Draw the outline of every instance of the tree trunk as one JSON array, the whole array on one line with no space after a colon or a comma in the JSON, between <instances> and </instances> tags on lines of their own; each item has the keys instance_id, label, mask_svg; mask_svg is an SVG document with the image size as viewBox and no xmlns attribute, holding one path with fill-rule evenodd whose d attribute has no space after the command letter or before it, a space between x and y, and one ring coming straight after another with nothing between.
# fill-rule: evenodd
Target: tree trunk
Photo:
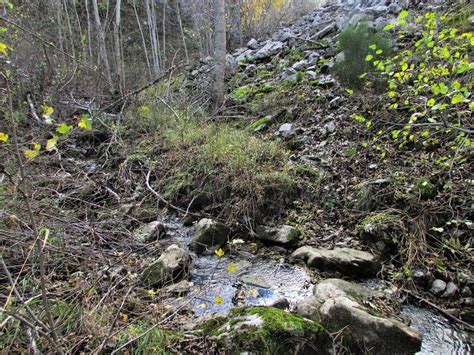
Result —
<instances>
[{"instance_id":1,"label":"tree trunk","mask_svg":"<svg viewBox=\"0 0 474 355\"><path fill-rule=\"evenodd\" d=\"M189 56L186 41L184 30L183 28L181 15L180 6L179 0L176 0L175 5L176 3L176 11L179 25L182 39L183 46L185 54L186 63L190 64L189 63Z\"/></svg>"},{"instance_id":2,"label":"tree trunk","mask_svg":"<svg viewBox=\"0 0 474 355\"><path fill-rule=\"evenodd\" d=\"M147 64L147 68L149 73L150 80L152 80L153 76L148 53L146 42L140 19L138 13L136 6L134 1L132 1L132 4L139 29L142 41L145 59Z\"/></svg>"},{"instance_id":3,"label":"tree trunk","mask_svg":"<svg viewBox=\"0 0 474 355\"><path fill-rule=\"evenodd\" d=\"M213 100L215 108L219 107L224 103L225 85L225 68L226 46L226 25L225 0L215 0L215 42L214 51L215 73Z\"/></svg>"},{"instance_id":4,"label":"tree trunk","mask_svg":"<svg viewBox=\"0 0 474 355\"><path fill-rule=\"evenodd\" d=\"M121 54L120 28L121 16L121 0L116 0L115 16L114 29L114 44L115 50L114 48L115 64L115 72L118 79L119 86L120 92L123 96L125 90L124 83L124 77L123 62Z\"/></svg>"},{"instance_id":5,"label":"tree trunk","mask_svg":"<svg viewBox=\"0 0 474 355\"><path fill-rule=\"evenodd\" d=\"M107 52L105 37L105 33L102 26L99 12L97 0L92 0L93 9L95 25L97 34L97 44L99 48L99 57L105 71L105 75L107 79L110 86L113 87L112 83L110 67L108 59Z\"/></svg>"}]
</instances>

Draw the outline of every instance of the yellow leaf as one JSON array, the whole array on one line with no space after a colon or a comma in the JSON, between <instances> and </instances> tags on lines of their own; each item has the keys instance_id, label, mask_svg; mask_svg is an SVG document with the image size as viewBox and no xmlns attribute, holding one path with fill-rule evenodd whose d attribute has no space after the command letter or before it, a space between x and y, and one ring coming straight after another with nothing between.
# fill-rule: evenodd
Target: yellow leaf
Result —
<instances>
[{"instance_id":1,"label":"yellow leaf","mask_svg":"<svg viewBox=\"0 0 474 355\"><path fill-rule=\"evenodd\" d=\"M227 272L232 273L236 273L237 271L237 265L233 263L232 263L230 264L229 264L227 268Z\"/></svg>"},{"instance_id":2,"label":"yellow leaf","mask_svg":"<svg viewBox=\"0 0 474 355\"><path fill-rule=\"evenodd\" d=\"M222 248L217 249L215 250L215 254L219 257L222 257L225 253Z\"/></svg>"},{"instance_id":3,"label":"yellow leaf","mask_svg":"<svg viewBox=\"0 0 474 355\"><path fill-rule=\"evenodd\" d=\"M259 297L259 295L260 295L258 291L259 290L253 289L249 291L249 294L254 297Z\"/></svg>"},{"instance_id":4,"label":"yellow leaf","mask_svg":"<svg viewBox=\"0 0 474 355\"><path fill-rule=\"evenodd\" d=\"M92 130L92 122L89 115L87 114L83 114L81 117L81 119L78 124L78 127L88 131Z\"/></svg>"},{"instance_id":5,"label":"yellow leaf","mask_svg":"<svg viewBox=\"0 0 474 355\"><path fill-rule=\"evenodd\" d=\"M41 145L37 143L33 143L33 149L28 149L24 151L24 155L26 159L31 160L35 159L39 154L41 147Z\"/></svg>"},{"instance_id":6,"label":"yellow leaf","mask_svg":"<svg viewBox=\"0 0 474 355\"><path fill-rule=\"evenodd\" d=\"M56 149L56 146L59 138L56 136L54 136L54 137L48 140L47 139L46 149L47 151L51 151Z\"/></svg>"},{"instance_id":7,"label":"yellow leaf","mask_svg":"<svg viewBox=\"0 0 474 355\"><path fill-rule=\"evenodd\" d=\"M153 297L157 296L156 295L155 291L152 289L150 289L146 291L148 295L148 296Z\"/></svg>"},{"instance_id":8,"label":"yellow leaf","mask_svg":"<svg viewBox=\"0 0 474 355\"><path fill-rule=\"evenodd\" d=\"M46 121L50 121L51 115L53 114L54 110L54 108L45 104L46 105L41 105L43 112L42 116Z\"/></svg>"},{"instance_id":9,"label":"yellow leaf","mask_svg":"<svg viewBox=\"0 0 474 355\"><path fill-rule=\"evenodd\" d=\"M216 296L214 299L214 303L217 305L220 305L224 303L224 299L220 296Z\"/></svg>"},{"instance_id":10,"label":"yellow leaf","mask_svg":"<svg viewBox=\"0 0 474 355\"><path fill-rule=\"evenodd\" d=\"M7 143L9 138L8 134L4 133L5 132L0 132L0 142L2 142Z\"/></svg>"},{"instance_id":11,"label":"yellow leaf","mask_svg":"<svg viewBox=\"0 0 474 355\"><path fill-rule=\"evenodd\" d=\"M120 312L120 319L121 317L122 321L127 322L128 320L128 315L124 313Z\"/></svg>"},{"instance_id":12,"label":"yellow leaf","mask_svg":"<svg viewBox=\"0 0 474 355\"><path fill-rule=\"evenodd\" d=\"M8 48L6 44L1 42L0 43L0 53L2 53L6 58L7 54L7 50Z\"/></svg>"}]
</instances>

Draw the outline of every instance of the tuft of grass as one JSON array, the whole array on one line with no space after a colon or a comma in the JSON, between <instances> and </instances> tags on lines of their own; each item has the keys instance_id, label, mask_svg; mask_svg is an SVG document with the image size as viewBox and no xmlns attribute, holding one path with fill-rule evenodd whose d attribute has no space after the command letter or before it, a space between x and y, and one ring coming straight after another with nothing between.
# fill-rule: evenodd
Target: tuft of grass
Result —
<instances>
[{"instance_id":1,"label":"tuft of grass","mask_svg":"<svg viewBox=\"0 0 474 355\"><path fill-rule=\"evenodd\" d=\"M161 329L157 327L141 337L134 343L130 347L130 352L134 354L169 354L168 348L173 342L179 338L179 334L177 333ZM118 347L124 344L130 340L144 333L153 326L145 322L131 325L123 332L117 336L118 341L117 346Z\"/></svg>"}]
</instances>

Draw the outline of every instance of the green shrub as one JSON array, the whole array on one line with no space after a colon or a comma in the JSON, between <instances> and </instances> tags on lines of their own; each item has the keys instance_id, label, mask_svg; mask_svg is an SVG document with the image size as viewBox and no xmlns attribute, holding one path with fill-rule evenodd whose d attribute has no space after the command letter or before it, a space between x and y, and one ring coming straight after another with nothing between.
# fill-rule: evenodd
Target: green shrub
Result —
<instances>
[{"instance_id":1,"label":"green shrub","mask_svg":"<svg viewBox=\"0 0 474 355\"><path fill-rule=\"evenodd\" d=\"M382 36L376 33L364 23L354 27L350 27L344 31L339 35L339 46L344 54L344 59L334 65L334 70L338 78L352 87L361 89L363 82L360 77L374 68L365 60L370 50L371 45L376 44L378 49L378 54L374 54L375 58L387 57L391 51L391 45L389 40Z\"/></svg>"}]
</instances>

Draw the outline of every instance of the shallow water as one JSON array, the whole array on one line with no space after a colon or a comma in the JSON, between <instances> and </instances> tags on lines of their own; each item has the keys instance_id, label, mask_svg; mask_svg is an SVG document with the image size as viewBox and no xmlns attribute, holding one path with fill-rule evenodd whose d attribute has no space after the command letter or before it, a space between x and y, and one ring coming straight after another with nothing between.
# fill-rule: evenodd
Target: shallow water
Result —
<instances>
[{"instance_id":1,"label":"shallow water","mask_svg":"<svg viewBox=\"0 0 474 355\"><path fill-rule=\"evenodd\" d=\"M416 307L417 306L407 305L402 308L401 314L411 320L411 326L419 331L423 336L422 350L417 354L427 355L428 354L472 354L473 350L473 335L462 331L456 330L450 322L443 317L434 313L428 309Z\"/></svg>"},{"instance_id":2,"label":"shallow water","mask_svg":"<svg viewBox=\"0 0 474 355\"><path fill-rule=\"evenodd\" d=\"M233 307L253 305L270 305L275 301L285 297L288 301L291 309L300 301L308 297L312 294L311 278L303 267L276 261L272 259L254 255L248 247L241 246L237 255L225 255L220 258L214 255L202 256L195 259L191 273L191 280L194 285L190 293L179 302L190 302L195 313L199 317L225 314ZM474 339L472 334L458 330L446 319L428 309L407 305L402 308L401 315L411 321L411 326L420 332L423 337L422 349L418 354L426 355L431 354L454 354L458 355L474 353ZM192 239L193 229L184 227L179 220L167 218L161 221L168 225L168 237L164 239L171 243L176 243L183 247L188 247ZM383 288L382 282L376 279L365 281L365 286L376 289ZM245 275L258 276L257 282L245 283L240 278ZM228 272L228 265L233 263L236 267L236 272Z\"/></svg>"}]
</instances>

